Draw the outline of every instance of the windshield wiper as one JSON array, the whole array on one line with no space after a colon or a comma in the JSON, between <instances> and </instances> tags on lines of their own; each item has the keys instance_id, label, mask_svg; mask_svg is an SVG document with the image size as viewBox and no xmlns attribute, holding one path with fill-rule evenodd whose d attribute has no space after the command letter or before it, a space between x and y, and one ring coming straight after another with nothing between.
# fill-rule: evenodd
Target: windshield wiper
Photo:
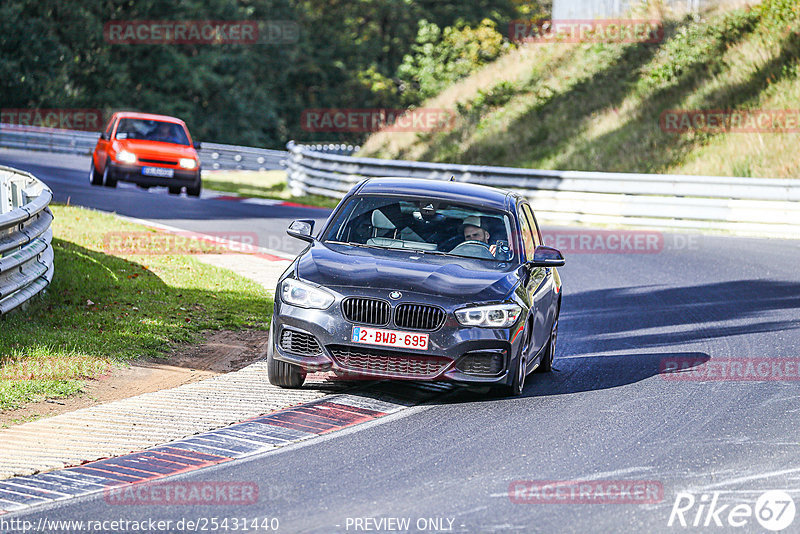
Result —
<instances>
[{"instance_id":1,"label":"windshield wiper","mask_svg":"<svg viewBox=\"0 0 800 534\"><path fill-rule=\"evenodd\" d=\"M326 243L341 245L358 247L361 248L368 248L384 250L395 250L391 247L385 247L377 245L373 245L362 243L347 242L335 241L326 241Z\"/></svg>"},{"instance_id":2,"label":"windshield wiper","mask_svg":"<svg viewBox=\"0 0 800 534\"><path fill-rule=\"evenodd\" d=\"M446 256L451 256L458 257L455 255L451 254L447 252L435 250L424 250L418 249L404 248L404 250L415 253L426 254Z\"/></svg>"}]
</instances>

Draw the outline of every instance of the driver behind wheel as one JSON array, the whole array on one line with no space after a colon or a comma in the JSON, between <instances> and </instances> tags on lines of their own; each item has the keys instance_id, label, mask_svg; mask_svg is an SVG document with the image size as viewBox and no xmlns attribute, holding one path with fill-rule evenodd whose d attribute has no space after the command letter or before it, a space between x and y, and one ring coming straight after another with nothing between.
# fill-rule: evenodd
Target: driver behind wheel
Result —
<instances>
[{"instance_id":1,"label":"driver behind wheel","mask_svg":"<svg viewBox=\"0 0 800 534\"><path fill-rule=\"evenodd\" d=\"M477 216L469 216L464 219L462 226L465 241L477 241L489 245L490 235L489 231L484 228L481 223L481 218ZM495 255L497 246L497 244L489 246L490 252Z\"/></svg>"}]
</instances>

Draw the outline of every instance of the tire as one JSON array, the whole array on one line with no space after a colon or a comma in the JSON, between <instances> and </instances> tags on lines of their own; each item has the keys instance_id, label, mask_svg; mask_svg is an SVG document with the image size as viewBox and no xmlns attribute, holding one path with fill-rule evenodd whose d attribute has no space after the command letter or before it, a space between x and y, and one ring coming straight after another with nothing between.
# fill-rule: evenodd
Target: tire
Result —
<instances>
[{"instance_id":1,"label":"tire","mask_svg":"<svg viewBox=\"0 0 800 534\"><path fill-rule=\"evenodd\" d=\"M107 162L104 170L102 178L103 184L107 187L112 188L116 188L117 184L117 180L111 177L110 167Z\"/></svg>"},{"instance_id":2,"label":"tire","mask_svg":"<svg viewBox=\"0 0 800 534\"><path fill-rule=\"evenodd\" d=\"M195 197L199 197L201 193L202 189L202 182L198 180L197 184L193 186L189 187L186 188L187 195L190 196Z\"/></svg>"},{"instance_id":3,"label":"tire","mask_svg":"<svg viewBox=\"0 0 800 534\"><path fill-rule=\"evenodd\" d=\"M271 384L278 387L291 389L300 388L303 384L307 375L299 366L278 360L274 359L274 349L273 326L271 323L269 334L267 354L268 379Z\"/></svg>"},{"instance_id":4,"label":"tire","mask_svg":"<svg viewBox=\"0 0 800 534\"><path fill-rule=\"evenodd\" d=\"M92 186L101 186L103 183L103 175L97 172L93 160L90 164L89 177L89 181Z\"/></svg>"},{"instance_id":5,"label":"tire","mask_svg":"<svg viewBox=\"0 0 800 534\"><path fill-rule=\"evenodd\" d=\"M502 396L509 397L513 397L521 395L524 389L525 381L527 374L526 370L527 364L527 357L526 353L529 351L530 337L532 333L529 328L529 331L526 335L526 341L521 348L515 369L515 375L511 385L508 384L497 387L496 392Z\"/></svg>"},{"instance_id":6,"label":"tire","mask_svg":"<svg viewBox=\"0 0 800 534\"><path fill-rule=\"evenodd\" d=\"M555 317L551 333L548 339L548 344L542 356L542 359L539 366L536 371L540 373L546 373L551 372L556 350L558 330L558 326L560 311L560 304L556 311Z\"/></svg>"},{"instance_id":7,"label":"tire","mask_svg":"<svg viewBox=\"0 0 800 534\"><path fill-rule=\"evenodd\" d=\"M169 193L173 195L180 195L182 187L177 187L169 186L168 189Z\"/></svg>"}]
</instances>

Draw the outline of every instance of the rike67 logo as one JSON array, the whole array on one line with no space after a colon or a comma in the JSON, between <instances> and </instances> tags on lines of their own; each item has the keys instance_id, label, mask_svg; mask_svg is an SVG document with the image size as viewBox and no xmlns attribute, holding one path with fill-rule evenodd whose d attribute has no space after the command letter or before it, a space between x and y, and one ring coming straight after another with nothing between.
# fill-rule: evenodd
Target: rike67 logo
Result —
<instances>
[{"instance_id":1,"label":"rike67 logo","mask_svg":"<svg viewBox=\"0 0 800 534\"><path fill-rule=\"evenodd\" d=\"M722 527L726 530L733 528L748 527L753 528L755 522L766 530L777 532L787 529L793 523L796 512L794 500L785 490L770 490L761 494L754 503L738 499L733 502L720 502L721 492L703 493L698 497L694 494L686 492L677 493L667 525L671 527L695 528L699 527Z\"/></svg>"}]
</instances>

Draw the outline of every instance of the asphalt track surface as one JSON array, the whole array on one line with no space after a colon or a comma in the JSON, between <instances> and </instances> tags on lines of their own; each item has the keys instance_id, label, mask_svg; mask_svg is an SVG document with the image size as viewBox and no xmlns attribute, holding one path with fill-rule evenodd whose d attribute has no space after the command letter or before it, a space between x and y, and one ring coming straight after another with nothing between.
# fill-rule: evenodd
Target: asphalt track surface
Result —
<instances>
[{"instance_id":1,"label":"asphalt track surface","mask_svg":"<svg viewBox=\"0 0 800 534\"><path fill-rule=\"evenodd\" d=\"M36 522L40 519L111 520L172 520L172 532L181 518L279 519L280 532L362 532L377 525L362 519L409 518L411 532L618 532L622 531L721 532L767 532L754 516L744 516L741 528L729 525L729 511L739 503L754 509L757 498L767 490L784 490L800 505L800 383L786 359L796 361L800 347L800 241L664 234L662 249L654 253L566 253L567 265L559 270L565 283L555 372L530 376L522 398L498 398L460 389L392 416L277 451L174 477L174 481L256 481L260 488L258 504L235 506L116 506L96 495L37 508L11 517ZM30 170L51 186L58 201L101 209L201 232L254 231L281 250L294 253L299 247L282 237L289 220L300 217L324 219L325 211L168 196L164 190L90 188L78 158L0 150L0 163ZM596 481L593 491L617 481L652 481L664 492L655 502L536 502L533 493L508 493L516 481ZM662 373L665 362L689 357L694 365L730 362L778 364L784 375L770 367L769 378L692 380ZM667 526L678 493L690 492L698 502L684 513L686 528L676 518ZM706 514L715 493L720 514L721 528ZM706 494L698 526L691 526ZM800 531L800 517L796 517L788 531Z\"/></svg>"}]
</instances>

